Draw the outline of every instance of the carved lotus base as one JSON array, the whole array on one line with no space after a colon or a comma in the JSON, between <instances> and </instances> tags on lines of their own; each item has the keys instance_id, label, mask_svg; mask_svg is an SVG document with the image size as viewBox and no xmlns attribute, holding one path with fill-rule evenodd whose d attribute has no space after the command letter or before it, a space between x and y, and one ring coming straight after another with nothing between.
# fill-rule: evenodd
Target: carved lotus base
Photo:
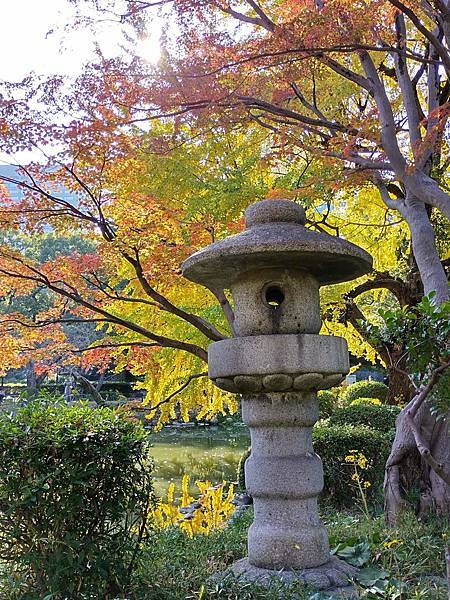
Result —
<instances>
[{"instance_id":1,"label":"carved lotus base","mask_svg":"<svg viewBox=\"0 0 450 600\"><path fill-rule=\"evenodd\" d=\"M275 373L263 376L253 375L238 375L234 377L224 377L213 379L214 384L221 389L234 393L248 393L264 391L270 392L305 391L309 390L314 391L331 388L340 384L345 379L346 373L336 373L326 374L313 372L311 373L302 373L290 375L283 373Z\"/></svg>"}]
</instances>

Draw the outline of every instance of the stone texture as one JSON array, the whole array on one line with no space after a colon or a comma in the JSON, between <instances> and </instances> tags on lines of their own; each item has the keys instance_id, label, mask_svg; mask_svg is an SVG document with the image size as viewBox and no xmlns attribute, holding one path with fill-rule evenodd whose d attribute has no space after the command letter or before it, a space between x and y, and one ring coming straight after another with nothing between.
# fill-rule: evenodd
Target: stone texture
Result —
<instances>
[{"instance_id":1,"label":"stone texture","mask_svg":"<svg viewBox=\"0 0 450 600\"><path fill-rule=\"evenodd\" d=\"M369 254L357 246L341 238L308 230L300 222L286 221L286 200L270 200L270 212L267 211L267 205L258 203L248 209L250 227L245 231L210 245L189 257L182 265L183 276L192 281L211 287L229 288L239 277L264 268L276 268L284 270L303 269L315 277L320 284L327 284L350 280L369 272L372 267L372 259Z\"/></svg>"},{"instance_id":2,"label":"stone texture","mask_svg":"<svg viewBox=\"0 0 450 600\"><path fill-rule=\"evenodd\" d=\"M235 316L234 327L236 336L242 337L262 334L266 335L288 333L310 333L317 334L321 327L319 296L319 284L315 278L301 270L289 269L264 269L247 274L234 282L231 286L231 290L234 302L234 310Z\"/></svg>"},{"instance_id":3,"label":"stone texture","mask_svg":"<svg viewBox=\"0 0 450 600\"><path fill-rule=\"evenodd\" d=\"M263 387L269 391L284 391L289 390L292 386L293 382L293 378L291 376L283 374L274 374L270 375L266 375L262 380Z\"/></svg>"},{"instance_id":4,"label":"stone texture","mask_svg":"<svg viewBox=\"0 0 450 600\"><path fill-rule=\"evenodd\" d=\"M339 373L328 375L324 375L317 373L302 374L297 377L278 373L264 376L239 376L232 378L217 378L213 379L216 386L224 390L236 393L239 392L243 393L251 391L260 391L263 387L266 392L298 391L317 390L325 389L336 386L346 378L344 374Z\"/></svg>"},{"instance_id":5,"label":"stone texture","mask_svg":"<svg viewBox=\"0 0 450 600\"><path fill-rule=\"evenodd\" d=\"M236 576L246 581L257 582L262 585L268 585L272 579L280 580L287 585L289 585L296 581L302 581L306 586L323 591L329 597L338 599L343 598L354 600L358 600L358 595L351 582L352 577L356 576L357 569L335 557L331 557L326 563L312 568L299 570L287 570L285 569L273 570L257 567L251 564L247 557L236 562L231 566L230 571Z\"/></svg>"},{"instance_id":6,"label":"stone texture","mask_svg":"<svg viewBox=\"0 0 450 600\"><path fill-rule=\"evenodd\" d=\"M294 376L315 372L323 375L348 373L349 367L348 351L346 341L342 338L331 336L308 334L297 335L293 334L283 334L281 335L256 335L245 337L225 339L211 344L208 349L208 372L211 379L234 377L244 375L254 376L258 375L285 374Z\"/></svg>"},{"instance_id":7,"label":"stone texture","mask_svg":"<svg viewBox=\"0 0 450 600\"><path fill-rule=\"evenodd\" d=\"M318 389L323 382L323 375L319 373L311 373L301 374L295 378L293 383L294 389L299 390Z\"/></svg>"},{"instance_id":8,"label":"stone texture","mask_svg":"<svg viewBox=\"0 0 450 600\"><path fill-rule=\"evenodd\" d=\"M261 390L262 386L262 381L260 377L256 376L238 376L234 378L234 384L238 391L243 393L254 392Z\"/></svg>"},{"instance_id":9,"label":"stone texture","mask_svg":"<svg viewBox=\"0 0 450 600\"><path fill-rule=\"evenodd\" d=\"M234 382L233 378L216 378L214 381L215 385L220 388L226 391L228 391L232 393L236 393L239 391Z\"/></svg>"},{"instance_id":10,"label":"stone texture","mask_svg":"<svg viewBox=\"0 0 450 600\"><path fill-rule=\"evenodd\" d=\"M242 400L242 419L250 427L252 452L245 464L245 475L247 490L254 502L254 521L248 532L248 547L249 559L252 565L270 569L296 569L309 568L327 562L329 557L328 535L317 513L317 498L323 487L323 472L321 460L312 449L312 427L319 415L317 394L295 392L262 394L252 397L244 396Z\"/></svg>"},{"instance_id":11,"label":"stone texture","mask_svg":"<svg viewBox=\"0 0 450 600\"><path fill-rule=\"evenodd\" d=\"M245 214L245 223L247 229L259 225L275 222L281 222L285 223L290 222L297 223L302 225L306 225L306 214L303 207L288 200L262 200L249 206Z\"/></svg>"},{"instance_id":12,"label":"stone texture","mask_svg":"<svg viewBox=\"0 0 450 600\"><path fill-rule=\"evenodd\" d=\"M356 598L354 591L348 584L348 576L353 574L352 568L330 555L327 533L318 515L317 498L323 487L323 464L312 448L312 428L318 417L317 390L337 385L349 370L348 350L345 339L318 335L321 326L319 296L319 285L348 280L359 276L371 270L372 259L364 250L342 239L306 230L304 209L284 199L255 203L246 212L247 231L213 244L191 256L182 265L183 274L189 279L211 288L231 289L234 306L234 337L211 344L208 350L209 377L222 389L242 393L242 419L250 428L252 452L245 465L247 487L254 504L254 521L248 532L248 558L235 564L232 571L249 579L278 577L287 582L296 578L315 588L326 590L336 597Z\"/></svg>"}]
</instances>

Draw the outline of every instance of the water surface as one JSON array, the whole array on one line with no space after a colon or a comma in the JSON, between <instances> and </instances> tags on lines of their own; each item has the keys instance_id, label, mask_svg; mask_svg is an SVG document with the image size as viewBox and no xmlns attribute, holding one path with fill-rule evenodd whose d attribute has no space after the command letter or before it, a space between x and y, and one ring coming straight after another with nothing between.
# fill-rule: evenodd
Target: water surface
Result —
<instances>
[{"instance_id":1,"label":"water surface","mask_svg":"<svg viewBox=\"0 0 450 600\"><path fill-rule=\"evenodd\" d=\"M155 461L155 492L164 497L169 483L173 480L179 492L182 477L186 473L191 476L191 494L195 495L198 491L195 485L195 480L209 480L214 485L226 481L236 481L236 472L238 463L243 452L248 448L250 441L248 429L243 425L236 425L231 428L213 427L197 427L165 428L161 431L153 435L153 446L151 452Z\"/></svg>"}]
</instances>

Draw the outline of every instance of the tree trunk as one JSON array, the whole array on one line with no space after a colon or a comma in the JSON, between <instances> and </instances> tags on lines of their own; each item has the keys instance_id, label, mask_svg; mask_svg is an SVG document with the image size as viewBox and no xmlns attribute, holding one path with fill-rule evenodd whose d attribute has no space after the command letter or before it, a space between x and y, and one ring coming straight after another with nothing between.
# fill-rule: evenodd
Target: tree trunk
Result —
<instances>
[{"instance_id":1,"label":"tree trunk","mask_svg":"<svg viewBox=\"0 0 450 600\"><path fill-rule=\"evenodd\" d=\"M408 194L402 212L410 228L412 249L417 266L420 274L424 289L424 293L428 294L433 291L436 292L436 302L440 304L448 299L448 283L445 271L438 254L435 241L435 234L425 206L418 198Z\"/></svg>"},{"instance_id":2,"label":"tree trunk","mask_svg":"<svg viewBox=\"0 0 450 600\"><path fill-rule=\"evenodd\" d=\"M440 420L434 430L432 435L430 448L434 458L443 465L450 465L449 423L447 418L446 420ZM437 513L450 518L450 486L432 470L430 470L430 482L434 506Z\"/></svg>"},{"instance_id":3,"label":"tree trunk","mask_svg":"<svg viewBox=\"0 0 450 600\"><path fill-rule=\"evenodd\" d=\"M409 402L412 394L412 390L411 383L408 376L394 368L389 366L387 366L389 381L389 389L386 404L391 405L402 405Z\"/></svg>"},{"instance_id":4,"label":"tree trunk","mask_svg":"<svg viewBox=\"0 0 450 600\"><path fill-rule=\"evenodd\" d=\"M386 403L390 405L402 405L407 404L410 400L413 392L410 380L406 372L406 358L403 347L391 348L384 347L380 349L380 355L387 369L389 380L389 389Z\"/></svg>"},{"instance_id":5,"label":"tree trunk","mask_svg":"<svg viewBox=\"0 0 450 600\"><path fill-rule=\"evenodd\" d=\"M35 368L34 362L30 360L27 365L26 370L26 388L28 397L32 398L36 397L38 393L40 388L45 380L47 376L46 374L37 375Z\"/></svg>"},{"instance_id":6,"label":"tree trunk","mask_svg":"<svg viewBox=\"0 0 450 600\"><path fill-rule=\"evenodd\" d=\"M386 465L384 486L385 500L385 517L388 524L395 525L399 512L408 505L404 499L404 492L413 484L419 485L421 494L421 501L418 511L421 516L429 510L448 515L450 511L450 487L424 461L420 461L421 467L417 471L418 452L415 440L407 420L408 404L397 417L395 439ZM401 211L409 225L413 253L421 278L425 294L436 291L436 303L443 303L448 297L448 285L447 278L436 248L434 230L429 218L426 206L416 197L408 193ZM443 464L449 464L450 456L450 445L447 420L438 422L431 414L426 400L417 413L414 420L437 461ZM393 389L391 395L396 394Z\"/></svg>"},{"instance_id":7,"label":"tree trunk","mask_svg":"<svg viewBox=\"0 0 450 600\"><path fill-rule=\"evenodd\" d=\"M410 407L409 403L400 413L396 421L396 431L390 454L386 463L384 483L384 497L385 519L388 525L394 526L401 511L407 508L407 503L403 494L415 484L423 493L430 487L422 481L422 473L420 457L414 438L406 418L406 414ZM424 406L418 411L424 413ZM417 417L423 417L418 413Z\"/></svg>"}]
</instances>

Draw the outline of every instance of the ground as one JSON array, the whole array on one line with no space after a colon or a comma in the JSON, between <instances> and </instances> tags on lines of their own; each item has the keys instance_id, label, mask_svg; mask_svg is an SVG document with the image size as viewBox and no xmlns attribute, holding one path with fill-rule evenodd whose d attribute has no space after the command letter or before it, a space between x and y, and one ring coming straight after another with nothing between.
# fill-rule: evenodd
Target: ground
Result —
<instances>
[{"instance_id":1,"label":"ground","mask_svg":"<svg viewBox=\"0 0 450 600\"><path fill-rule=\"evenodd\" d=\"M361 567L358 585L360 597L369 600L383 599L398 600L445 600L447 596L444 553L445 539L441 523L438 519L423 523L417 522L415 515L406 515L397 530L386 529L381 515L369 520L361 514L340 513L332 510L323 510L323 517L327 525L332 547L337 549L338 555ZM208 536L187 537L177 529L168 530L156 535L146 551L145 562L136 580L135 598L139 600L170 600L220 598L231 600L321 600L327 597L296 587L285 589L274 585L269 591L254 584L242 584L230 575L220 578L210 578L215 574L223 571L235 560L245 555L246 533L252 518L251 509L246 514L224 530L216 532Z\"/></svg>"}]
</instances>

